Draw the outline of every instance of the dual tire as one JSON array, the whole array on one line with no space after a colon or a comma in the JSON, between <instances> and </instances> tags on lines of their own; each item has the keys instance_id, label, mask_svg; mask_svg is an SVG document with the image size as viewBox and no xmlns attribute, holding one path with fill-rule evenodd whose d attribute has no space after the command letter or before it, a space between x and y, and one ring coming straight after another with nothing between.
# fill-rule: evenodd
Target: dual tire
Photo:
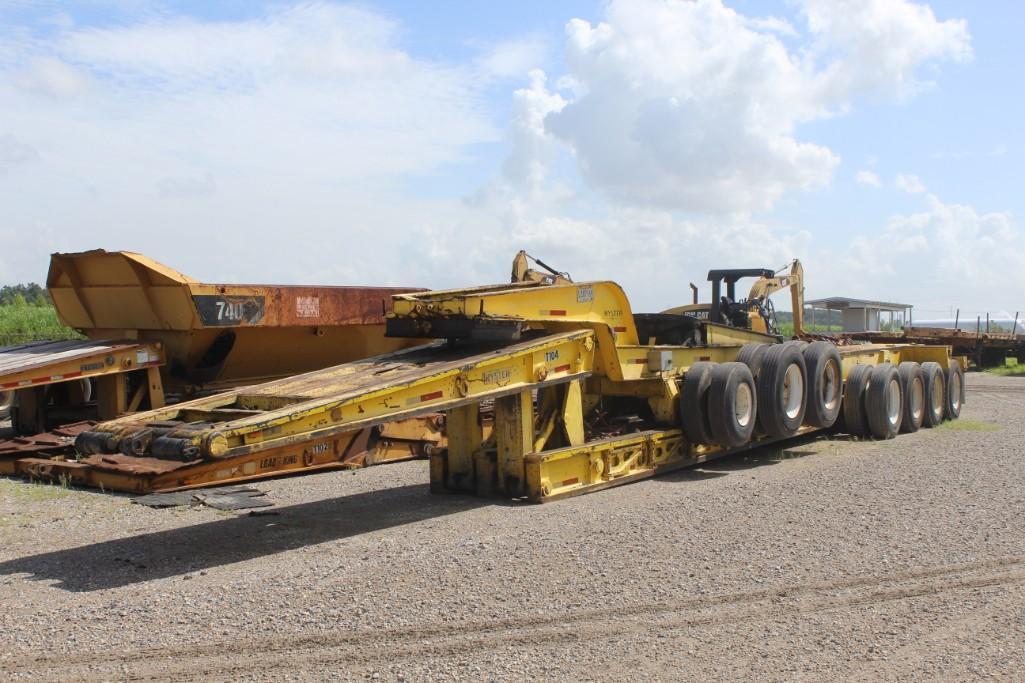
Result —
<instances>
[{"instance_id":1,"label":"dual tire","mask_svg":"<svg viewBox=\"0 0 1025 683\"><path fill-rule=\"evenodd\" d=\"M848 373L843 402L843 412L846 431L853 436L889 439L901 432L913 432L924 426L928 428L937 426L945 419L957 419L964 401L963 371L958 363L952 363L946 372L936 362L917 363L905 362L896 367L887 362L876 366L856 365Z\"/></svg>"},{"instance_id":2,"label":"dual tire","mask_svg":"<svg viewBox=\"0 0 1025 683\"><path fill-rule=\"evenodd\" d=\"M755 381L748 367L738 362L720 364L700 362L693 365L685 375L681 392L681 422L689 440L694 443L736 448L750 441L756 423L758 401Z\"/></svg>"},{"instance_id":3,"label":"dual tire","mask_svg":"<svg viewBox=\"0 0 1025 683\"><path fill-rule=\"evenodd\" d=\"M759 388L760 423L764 431L773 436L791 436L803 423L818 428L829 428L838 420L842 407L842 362L836 346L823 340L814 342L790 341L779 345L749 344L742 347L737 360L749 366Z\"/></svg>"},{"instance_id":4,"label":"dual tire","mask_svg":"<svg viewBox=\"0 0 1025 683\"><path fill-rule=\"evenodd\" d=\"M835 346L826 342L788 343L775 345L749 344L741 348L736 362L719 364L706 362L695 363L685 375L681 391L681 422L689 440L694 443L720 445L734 449L749 442L757 424L768 436L783 437L794 435L804 423L819 427L829 427L837 420L842 404L841 360Z\"/></svg>"}]
</instances>

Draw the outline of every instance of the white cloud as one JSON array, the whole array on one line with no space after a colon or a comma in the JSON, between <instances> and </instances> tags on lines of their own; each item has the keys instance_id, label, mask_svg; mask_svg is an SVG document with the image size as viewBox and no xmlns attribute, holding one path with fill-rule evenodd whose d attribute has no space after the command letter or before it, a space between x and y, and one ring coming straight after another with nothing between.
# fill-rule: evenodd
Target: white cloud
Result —
<instances>
[{"instance_id":1,"label":"white cloud","mask_svg":"<svg viewBox=\"0 0 1025 683\"><path fill-rule=\"evenodd\" d=\"M880 187L881 183L880 179L876 173L866 170L862 170L857 173L856 177L856 181L860 184L876 187Z\"/></svg>"},{"instance_id":2,"label":"white cloud","mask_svg":"<svg viewBox=\"0 0 1025 683\"><path fill-rule=\"evenodd\" d=\"M499 44L461 65L418 59L400 49L398 25L367 10L331 5L299 5L246 21L205 23L187 19L148 18L101 30L67 26L45 45L0 32L0 201L0 280L40 280L49 251L100 247L139 249L201 280L400 284L439 287L505 280L514 251L524 247L580 279L613 277L622 282L638 310L655 310L689 300L688 281L701 285L710 266L778 267L801 256L814 291L886 298L898 290L918 305L936 299L985 301L1025 290L1021 234L1009 216L944 203L923 192L905 200L927 202L923 211L895 215L886 226L832 250L823 249L807 231L742 215L772 206L784 192L827 184L839 160L831 149L799 139L800 124L835 115L864 94L908 96L921 88L920 66L968 56L964 25L870 3L837 5L839 13L871 35L872 50L819 17L810 1L806 27L746 18L712 0L678 3L612 1L604 23L570 22L567 40L568 73L548 79L537 71L514 93L507 137L513 149L493 183L465 203L456 199L475 179L437 190L472 145L501 139L482 97L481 82L516 76L533 66L538 52L520 40ZM568 148L593 191L575 192L576 175L558 173ZM952 270L959 245L972 244L974 253ZM683 215L680 209L709 211L713 216ZM857 180L879 177L867 169Z\"/></svg>"},{"instance_id":3,"label":"white cloud","mask_svg":"<svg viewBox=\"0 0 1025 683\"><path fill-rule=\"evenodd\" d=\"M797 38L799 33L789 21L778 17L766 17L762 18L753 18L747 19L747 24L753 29L757 31L775 33L788 38Z\"/></svg>"},{"instance_id":4,"label":"white cloud","mask_svg":"<svg viewBox=\"0 0 1025 683\"><path fill-rule=\"evenodd\" d=\"M904 174L898 174L895 181L895 186L899 189L909 194L920 194L926 192L926 187L916 175Z\"/></svg>"},{"instance_id":5,"label":"white cloud","mask_svg":"<svg viewBox=\"0 0 1025 683\"><path fill-rule=\"evenodd\" d=\"M589 185L624 204L721 213L768 210L785 191L817 189L829 183L839 158L825 146L800 141L795 134L799 125L847 110L855 98L871 94L909 96L922 87L916 73L925 64L970 58L969 37L962 21L937 21L929 8L903 0L864 3L851 0L827 5L817 0L799 2L811 37L791 51L778 35L780 25L745 17L716 0L665 2L661 0L612 0L605 21L595 24L577 19L568 23L566 54L571 97L564 108L547 116L545 129L570 146Z\"/></svg>"},{"instance_id":6,"label":"white cloud","mask_svg":"<svg viewBox=\"0 0 1025 683\"><path fill-rule=\"evenodd\" d=\"M522 77L541 64L547 51L547 46L544 40L539 36L531 36L515 40L503 41L492 47L477 60L478 66L484 74L496 77Z\"/></svg>"},{"instance_id":7,"label":"white cloud","mask_svg":"<svg viewBox=\"0 0 1025 683\"><path fill-rule=\"evenodd\" d=\"M809 262L828 265L808 281L818 296L835 294L866 298L899 299L927 311L986 307L993 312L1024 308L1022 294L1025 289L1025 235L1009 213L1002 212L983 212L970 205L946 203L934 195L926 194L922 211L893 215L882 228L855 238L841 251L819 251Z\"/></svg>"},{"instance_id":8,"label":"white cloud","mask_svg":"<svg viewBox=\"0 0 1025 683\"><path fill-rule=\"evenodd\" d=\"M819 57L828 61L818 80L826 92L842 103L854 95L881 93L905 98L928 86L930 82L918 80L922 64L948 60L963 62L973 58L969 34L965 20L938 21L929 5L905 0L798 0L810 30L815 36L813 46Z\"/></svg>"},{"instance_id":9,"label":"white cloud","mask_svg":"<svg viewBox=\"0 0 1025 683\"><path fill-rule=\"evenodd\" d=\"M45 272L47 252L53 248L127 248L145 251L186 271L221 280L234 274L251 280L247 264L277 260L275 279L305 279L309 262L389 247L408 233L410 214L397 205L416 206L396 186L446 166L465 163L470 146L502 140L485 104L481 68L473 62L454 64L414 58L399 47L399 26L369 10L330 4L304 4L275 10L249 20L209 22L166 16L109 24L107 28L59 27L45 40L30 38L19 27L0 27L0 194L5 242L3 281L39 279ZM47 248L17 246L13 234L66 235ZM492 56L492 69L510 67L517 60ZM366 275L369 281L383 280L377 267Z\"/></svg>"},{"instance_id":10,"label":"white cloud","mask_svg":"<svg viewBox=\"0 0 1025 683\"><path fill-rule=\"evenodd\" d=\"M53 57L40 57L32 60L28 66L15 77L15 82L19 88L59 98L69 98L78 96L87 92L92 84L92 79L85 74L61 60Z\"/></svg>"},{"instance_id":11,"label":"white cloud","mask_svg":"<svg viewBox=\"0 0 1025 683\"><path fill-rule=\"evenodd\" d=\"M513 94L513 104L509 130L511 150L503 165L503 176L514 188L535 192L539 191L548 173L548 165L553 154L551 136L545 131L544 120L548 114L559 111L567 104L559 94L549 92L546 88L544 72L534 69L530 74L530 86L516 90Z\"/></svg>"}]
</instances>

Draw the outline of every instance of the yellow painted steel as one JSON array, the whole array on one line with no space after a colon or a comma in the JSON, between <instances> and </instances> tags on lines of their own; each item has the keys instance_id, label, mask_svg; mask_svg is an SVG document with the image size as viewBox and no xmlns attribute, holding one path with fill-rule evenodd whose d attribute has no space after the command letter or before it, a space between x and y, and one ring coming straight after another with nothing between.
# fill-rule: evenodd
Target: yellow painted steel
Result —
<instances>
[{"instance_id":1,"label":"yellow painted steel","mask_svg":"<svg viewBox=\"0 0 1025 683\"><path fill-rule=\"evenodd\" d=\"M64 342L41 342L0 350L0 366L6 358L9 364L0 368L0 388L8 390L59 383L75 379L96 378L164 365L166 359L160 342L116 342L100 345L88 342L68 341ZM16 356L20 362L11 359Z\"/></svg>"},{"instance_id":2,"label":"yellow painted steel","mask_svg":"<svg viewBox=\"0 0 1025 683\"><path fill-rule=\"evenodd\" d=\"M469 490L468 485L451 486L453 470L459 470L460 481L476 480L476 493L485 495L496 491L540 501L591 491L649 476L665 470L699 463L729 452L721 447L690 443L676 425L680 409L679 381L696 362L726 362L735 360L742 345L750 343L778 343L778 338L758 332L705 323L702 346L680 346L637 343L633 324L629 305L618 286L610 282L544 284L534 283L396 296L393 316L412 318L428 325L435 319L463 318L472 321L520 321L525 329L563 330L576 326L594 330L597 349L594 375L583 382L580 402L562 408L562 419L582 436L583 406L594 407L602 397L630 397L646 400L656 421L667 428L587 442L575 438L561 443L553 437L555 432L549 396L542 397L537 418L528 410L525 392L496 410L496 428L500 445L481 443L478 433L455 436L465 442L460 446L458 466L442 452L432 457L432 490ZM852 365L935 361L945 368L955 362L948 348L907 345L841 346L843 376ZM466 424L465 418L448 426L450 439ZM774 441L758 434L748 447ZM532 452L523 453L529 436L533 443ZM796 435L815 431L812 427L802 426ZM466 470L471 461L477 469L473 472ZM611 308L615 316L601 315Z\"/></svg>"},{"instance_id":3,"label":"yellow painted steel","mask_svg":"<svg viewBox=\"0 0 1025 683\"><path fill-rule=\"evenodd\" d=\"M779 341L773 336L704 323L701 345L642 344L628 301L619 286L609 282L573 283L559 280L396 295L391 316L420 332L443 324L490 325L498 321L522 335L522 340L485 346L432 345L326 369L99 425L97 435L119 443L153 424L171 425L162 435L186 446L198 457L214 461L267 452L280 452L338 434L431 411L447 411L449 448L430 453L431 490L472 491L480 495L498 494L542 501L599 489L721 456L730 450L690 442L678 426L680 413L694 407L681 404L680 381L695 362L732 362L745 343ZM646 404L657 428L587 441L583 416L607 399ZM945 368L955 361L947 348L906 345L841 346L843 373L856 364L936 361ZM480 401L494 399L494 425L483 429ZM772 441L758 433L747 448ZM815 431L805 425L797 433Z\"/></svg>"},{"instance_id":4,"label":"yellow painted steel","mask_svg":"<svg viewBox=\"0 0 1025 683\"><path fill-rule=\"evenodd\" d=\"M404 354L393 354L310 373L303 376L229 392L100 424L91 432L117 442L158 422L180 422L162 436L187 442L203 458L226 458L379 424L476 401L526 391L538 385L559 383L588 376L593 368L593 334L588 329L542 337L481 354L477 348L452 361L422 368L416 364L400 365ZM204 422L211 426L195 429L193 422Z\"/></svg>"}]
</instances>

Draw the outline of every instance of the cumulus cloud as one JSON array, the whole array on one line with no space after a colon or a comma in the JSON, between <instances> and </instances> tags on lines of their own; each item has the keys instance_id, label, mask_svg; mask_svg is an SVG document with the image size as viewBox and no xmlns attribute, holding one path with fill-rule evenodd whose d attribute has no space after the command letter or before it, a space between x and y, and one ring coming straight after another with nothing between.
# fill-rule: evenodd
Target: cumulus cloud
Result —
<instances>
[{"instance_id":1,"label":"cumulus cloud","mask_svg":"<svg viewBox=\"0 0 1025 683\"><path fill-rule=\"evenodd\" d=\"M817 292L825 294L843 293L851 296L886 299L898 291L900 298L926 310L947 310L953 307L990 307L993 311L1023 308L1022 294L1025 290L1025 233L1017 226L1013 216L1005 212L984 212L970 205L947 203L933 194L924 194L922 210L892 215L881 228L855 238L841 252L819 251L813 261L829 265L815 284Z\"/></svg>"},{"instance_id":2,"label":"cumulus cloud","mask_svg":"<svg viewBox=\"0 0 1025 683\"><path fill-rule=\"evenodd\" d=\"M530 36L513 40L503 41L493 46L477 60L477 65L485 75L508 78L513 77L522 77L543 61L547 48L545 41L539 36Z\"/></svg>"},{"instance_id":3,"label":"cumulus cloud","mask_svg":"<svg viewBox=\"0 0 1025 683\"><path fill-rule=\"evenodd\" d=\"M544 120L548 114L560 111L567 103L560 95L547 91L545 73L536 69L530 72L530 87L515 90L513 94L513 106L509 129L511 151L504 162L503 171L505 179L516 188L537 192L547 175L549 163L553 154L550 134L545 131Z\"/></svg>"},{"instance_id":4,"label":"cumulus cloud","mask_svg":"<svg viewBox=\"0 0 1025 683\"><path fill-rule=\"evenodd\" d=\"M929 81L921 79L920 66L945 60L963 62L973 58L966 21L957 19L938 21L929 5L903 0L800 0L799 5L814 39L812 44L816 55L828 63L817 76L823 92L839 103L846 102L852 95L882 93L904 98L930 85Z\"/></svg>"},{"instance_id":5,"label":"cumulus cloud","mask_svg":"<svg viewBox=\"0 0 1025 683\"><path fill-rule=\"evenodd\" d=\"M866 170L862 170L857 173L856 180L859 184L875 187L880 187L881 183L880 179L876 173Z\"/></svg>"},{"instance_id":6,"label":"cumulus cloud","mask_svg":"<svg viewBox=\"0 0 1025 683\"><path fill-rule=\"evenodd\" d=\"M809 36L791 50L780 36L789 33L779 21L750 19L717 1L668 2L661 0L612 0L604 21L597 23L576 19L567 24L567 104L546 116L545 129L569 146L590 186L625 204L719 213L749 212L768 209L788 190L812 190L828 184L840 159L827 147L798 139L799 125L838 114L863 95L910 96L924 85L917 77L922 65L971 58L969 38L963 21L939 21L927 7L903 0L865 2L804 0L799 3Z\"/></svg>"},{"instance_id":7,"label":"cumulus cloud","mask_svg":"<svg viewBox=\"0 0 1025 683\"><path fill-rule=\"evenodd\" d=\"M4 232L34 231L41 222L68 238L61 248L130 248L150 253L185 270L216 279L246 276L247 264L279 257L278 279L304 278L308 263L333 250L348 255L350 243L376 249L401 240L410 219L395 208L407 200L399 186L425 174L466 162L471 146L501 141L502 132L485 105L481 66L472 59L460 64L414 58L401 47L399 25L363 7L310 3L291 6L276 5L247 19L214 22L161 14L93 26L70 23L50 28L44 40L14 25L0 25L0 206L4 207ZM46 269L46 247L32 258L5 263L4 281L39 279ZM491 71L507 71L531 61L508 44L485 57Z\"/></svg>"},{"instance_id":8,"label":"cumulus cloud","mask_svg":"<svg viewBox=\"0 0 1025 683\"><path fill-rule=\"evenodd\" d=\"M102 28L58 26L51 41L24 40L0 27L0 153L0 279L40 279L48 251L101 247L138 249L203 280L398 284L439 287L505 280L514 251L525 247L580 279L617 278L639 310L656 310L689 300L689 280L701 285L710 266L777 267L800 255L816 292L886 297L898 288L919 304L941 292L986 300L995 292L1025 291L1021 233L1010 216L942 202L923 191L903 200L924 203L921 211L901 213L852 242L827 251L808 231L745 215L772 206L785 192L826 185L840 160L830 148L801 139L800 125L843 113L862 95L907 97L927 86L923 67L971 55L963 23L939 20L908 1L837 4L837 11L869 35L849 35L810 0L796 22L743 16L714 0L671 2L612 0L602 22L569 22L566 74L531 73L513 94L506 137L512 150L490 186L467 202L458 199L484 179L445 174L465 162L474 146L503 139L480 88L529 70L538 53L528 40L497 44L461 65L421 59L402 50L399 25L366 9L320 4L281 6L249 20L211 22L152 15ZM946 270L960 243L978 245L959 271ZM971 293L948 273L972 278ZM1012 274L1001 290L999 272Z\"/></svg>"},{"instance_id":9,"label":"cumulus cloud","mask_svg":"<svg viewBox=\"0 0 1025 683\"><path fill-rule=\"evenodd\" d=\"M920 194L925 192L926 188L918 176L909 174L898 174L895 180L895 186L899 189L909 194Z\"/></svg>"}]
</instances>

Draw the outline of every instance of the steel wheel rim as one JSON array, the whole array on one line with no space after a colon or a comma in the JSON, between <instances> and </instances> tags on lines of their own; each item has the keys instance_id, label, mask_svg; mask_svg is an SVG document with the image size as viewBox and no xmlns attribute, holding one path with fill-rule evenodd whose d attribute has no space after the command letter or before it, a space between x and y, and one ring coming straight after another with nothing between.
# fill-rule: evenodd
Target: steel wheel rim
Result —
<instances>
[{"instance_id":1,"label":"steel wheel rim","mask_svg":"<svg viewBox=\"0 0 1025 683\"><path fill-rule=\"evenodd\" d=\"M734 403L734 414L737 424L745 428L751 423L753 415L753 395L750 386L745 382L738 386Z\"/></svg>"},{"instance_id":2,"label":"steel wheel rim","mask_svg":"<svg viewBox=\"0 0 1025 683\"><path fill-rule=\"evenodd\" d=\"M943 388L941 383L937 377L932 384L931 399L932 408L935 414L942 414L943 410Z\"/></svg>"},{"instance_id":3,"label":"steel wheel rim","mask_svg":"<svg viewBox=\"0 0 1025 683\"><path fill-rule=\"evenodd\" d=\"M908 400L909 402L909 413L915 421L918 421L922 415L924 407L924 388L921 379L917 378L911 382Z\"/></svg>"},{"instance_id":4,"label":"steel wheel rim","mask_svg":"<svg viewBox=\"0 0 1025 683\"><path fill-rule=\"evenodd\" d=\"M955 409L960 409L961 379L960 374L955 372L956 373L952 373L950 385L951 403Z\"/></svg>"},{"instance_id":5,"label":"steel wheel rim","mask_svg":"<svg viewBox=\"0 0 1025 683\"><path fill-rule=\"evenodd\" d=\"M796 363L792 363L788 367L784 376L783 389L783 402L784 412L788 418L793 419L797 418L799 414L803 403L804 393L804 381L800 368Z\"/></svg>"},{"instance_id":6,"label":"steel wheel rim","mask_svg":"<svg viewBox=\"0 0 1025 683\"><path fill-rule=\"evenodd\" d=\"M891 425L899 424L901 403L900 386L898 381L894 378L888 382L886 393L886 403L887 419Z\"/></svg>"},{"instance_id":7,"label":"steel wheel rim","mask_svg":"<svg viewBox=\"0 0 1025 683\"><path fill-rule=\"evenodd\" d=\"M825 365L821 390L821 400L826 410L831 411L835 408L840 399L840 389L839 373L837 368L834 363L830 362Z\"/></svg>"}]
</instances>

